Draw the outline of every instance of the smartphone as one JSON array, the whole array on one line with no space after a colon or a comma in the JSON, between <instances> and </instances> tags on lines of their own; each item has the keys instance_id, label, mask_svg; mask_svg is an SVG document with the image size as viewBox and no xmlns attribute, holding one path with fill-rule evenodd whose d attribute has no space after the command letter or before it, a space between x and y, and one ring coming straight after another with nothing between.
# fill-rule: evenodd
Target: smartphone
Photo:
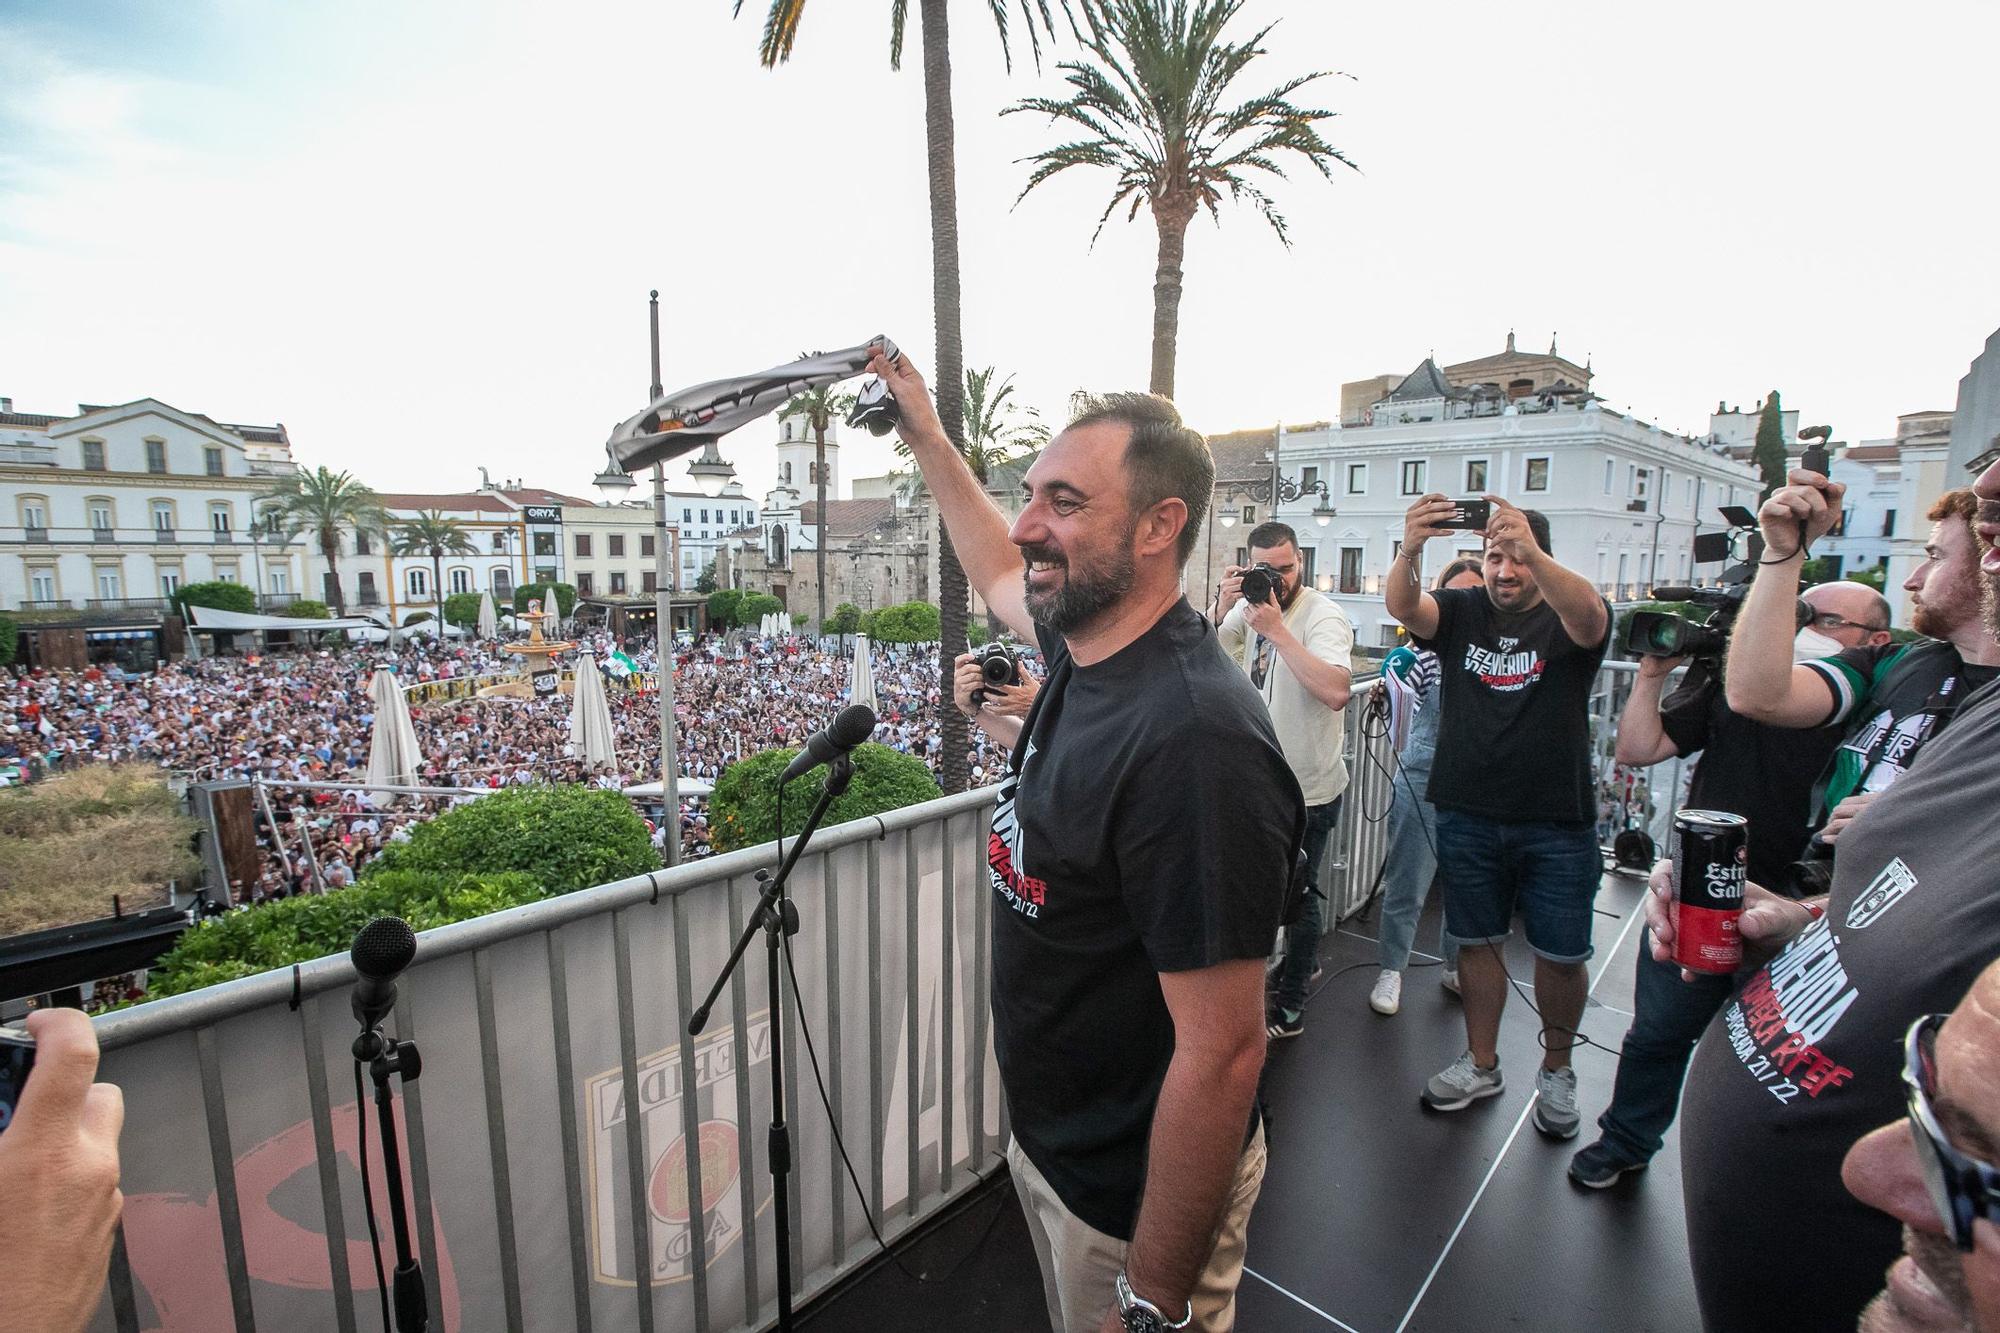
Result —
<instances>
[{"instance_id":1,"label":"smartphone","mask_svg":"<svg viewBox=\"0 0 2000 1333\"><path fill-rule=\"evenodd\" d=\"M1453 500L1454 510L1450 517L1439 522L1437 526L1448 529L1484 531L1490 520L1490 502L1483 498Z\"/></svg>"},{"instance_id":2,"label":"smartphone","mask_svg":"<svg viewBox=\"0 0 2000 1333\"><path fill-rule=\"evenodd\" d=\"M0 1133L9 1127L22 1090L34 1063L35 1045L32 1037L18 1029L0 1028Z\"/></svg>"}]
</instances>

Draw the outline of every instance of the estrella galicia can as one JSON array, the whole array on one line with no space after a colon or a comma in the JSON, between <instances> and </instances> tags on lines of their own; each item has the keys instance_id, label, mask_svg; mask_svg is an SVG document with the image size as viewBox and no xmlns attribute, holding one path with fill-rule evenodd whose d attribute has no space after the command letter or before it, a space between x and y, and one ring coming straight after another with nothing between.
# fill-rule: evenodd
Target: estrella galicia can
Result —
<instances>
[{"instance_id":1,"label":"estrella galicia can","mask_svg":"<svg viewBox=\"0 0 2000 1333\"><path fill-rule=\"evenodd\" d=\"M1673 823L1674 962L1689 971L1723 975L1736 971L1742 963L1742 941L1739 931L1747 864L1748 821L1741 815L1721 811L1688 809L1677 813Z\"/></svg>"}]
</instances>

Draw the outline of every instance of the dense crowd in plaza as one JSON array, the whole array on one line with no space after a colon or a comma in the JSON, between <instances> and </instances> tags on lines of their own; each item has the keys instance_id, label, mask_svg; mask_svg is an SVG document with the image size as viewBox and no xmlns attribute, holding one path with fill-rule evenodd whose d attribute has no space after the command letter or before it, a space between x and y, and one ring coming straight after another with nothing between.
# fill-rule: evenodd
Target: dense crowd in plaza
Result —
<instances>
[{"instance_id":1,"label":"dense crowd in plaza","mask_svg":"<svg viewBox=\"0 0 2000 1333\"><path fill-rule=\"evenodd\" d=\"M30 782L92 762L148 761L195 781L258 777L274 783L358 783L364 779L374 718L369 686L376 668L389 664L410 685L517 671L518 659L490 644L423 639L398 645L227 655L173 663L145 676L102 670L0 672L0 770ZM847 703L851 656L800 640L708 637L680 647L676 670L677 744L683 775L713 781L731 762L764 749L798 745ZM607 691L617 740L617 765L593 770L571 752L568 699L437 698L412 707L422 787L481 789L538 782L591 783L613 789L658 781L659 715L657 695L611 684ZM272 787L265 790L278 825L276 844L259 816L267 866L260 883L240 888L252 900L349 883L372 856L411 825L466 797L431 795L392 802L349 789ZM881 723L874 739L939 769L942 751L934 647L874 646L870 657ZM591 632L580 643L600 663L620 651L649 679L655 664L654 645ZM682 807L682 856L697 857L710 851L705 809L691 800ZM970 756L974 783L996 780L998 746L976 732Z\"/></svg>"}]
</instances>

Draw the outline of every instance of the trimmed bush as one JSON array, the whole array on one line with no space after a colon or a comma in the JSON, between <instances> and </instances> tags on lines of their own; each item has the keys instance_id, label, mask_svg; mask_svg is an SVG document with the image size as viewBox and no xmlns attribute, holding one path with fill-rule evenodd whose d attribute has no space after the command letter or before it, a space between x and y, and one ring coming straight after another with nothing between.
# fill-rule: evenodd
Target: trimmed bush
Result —
<instances>
[{"instance_id":1,"label":"trimmed bush","mask_svg":"<svg viewBox=\"0 0 2000 1333\"><path fill-rule=\"evenodd\" d=\"M0 615L0 664L6 664L13 660L18 644L18 629L14 619L5 615Z\"/></svg>"},{"instance_id":2,"label":"trimmed bush","mask_svg":"<svg viewBox=\"0 0 2000 1333\"><path fill-rule=\"evenodd\" d=\"M911 644L937 642L941 636L940 608L927 602L910 602L884 608L874 613L874 626L870 637L879 642Z\"/></svg>"},{"instance_id":3,"label":"trimmed bush","mask_svg":"<svg viewBox=\"0 0 2000 1333\"><path fill-rule=\"evenodd\" d=\"M324 602L310 599L304 599L293 603L281 610L279 614L289 618L313 620L323 620L331 618L330 610Z\"/></svg>"},{"instance_id":4,"label":"trimmed bush","mask_svg":"<svg viewBox=\"0 0 2000 1333\"><path fill-rule=\"evenodd\" d=\"M212 581L183 585L174 595L174 601L184 618L188 606L198 606L249 614L257 613L255 592L241 583Z\"/></svg>"},{"instance_id":5,"label":"trimmed bush","mask_svg":"<svg viewBox=\"0 0 2000 1333\"><path fill-rule=\"evenodd\" d=\"M769 750L729 766L718 780L709 803L711 838L717 852L757 845L777 837L776 802L778 779L798 752L794 749ZM847 791L830 806L824 827L889 811L939 797L941 790L922 759L870 742L854 751L855 776ZM803 827L825 775L821 766L788 785L785 818L785 836L796 835Z\"/></svg>"},{"instance_id":6,"label":"trimmed bush","mask_svg":"<svg viewBox=\"0 0 2000 1333\"><path fill-rule=\"evenodd\" d=\"M720 629L734 628L743 623L740 610L745 595L738 589L723 589L711 593L708 598L707 607L710 627Z\"/></svg>"},{"instance_id":7,"label":"trimmed bush","mask_svg":"<svg viewBox=\"0 0 2000 1333\"><path fill-rule=\"evenodd\" d=\"M479 593L456 593L446 597L443 609L443 618L447 624L470 630L476 627L482 598Z\"/></svg>"},{"instance_id":8,"label":"trimmed bush","mask_svg":"<svg viewBox=\"0 0 2000 1333\"><path fill-rule=\"evenodd\" d=\"M418 932L536 901L544 896L534 877L524 874L448 874L402 871L369 876L358 885L318 895L295 897L212 918L190 929L148 970L148 999L177 994L347 951L360 928L373 917L386 914L401 916Z\"/></svg>"},{"instance_id":9,"label":"trimmed bush","mask_svg":"<svg viewBox=\"0 0 2000 1333\"><path fill-rule=\"evenodd\" d=\"M746 626L760 623L764 616L784 613L785 606L777 597L763 593L750 593L742 598L738 611L738 623Z\"/></svg>"},{"instance_id":10,"label":"trimmed bush","mask_svg":"<svg viewBox=\"0 0 2000 1333\"><path fill-rule=\"evenodd\" d=\"M530 600L545 600L552 589L557 601L557 606L561 615L566 618L571 615L577 598L577 592L574 586L566 583L530 583L517 587L514 594L513 608L517 612L526 612Z\"/></svg>"},{"instance_id":11,"label":"trimmed bush","mask_svg":"<svg viewBox=\"0 0 2000 1333\"><path fill-rule=\"evenodd\" d=\"M537 785L500 789L416 826L407 842L391 844L363 870L363 883L393 872L490 875L518 872L527 875L548 894L560 894L625 878L660 868L644 823L621 793L573 785Z\"/></svg>"}]
</instances>

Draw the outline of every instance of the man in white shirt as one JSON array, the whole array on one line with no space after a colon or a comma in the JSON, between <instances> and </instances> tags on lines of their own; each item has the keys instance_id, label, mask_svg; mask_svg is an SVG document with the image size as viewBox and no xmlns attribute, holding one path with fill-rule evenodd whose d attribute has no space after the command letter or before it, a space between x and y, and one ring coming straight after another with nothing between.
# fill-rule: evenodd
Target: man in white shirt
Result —
<instances>
[{"instance_id":1,"label":"man in white shirt","mask_svg":"<svg viewBox=\"0 0 2000 1333\"><path fill-rule=\"evenodd\" d=\"M1304 587L1304 567L1291 526L1268 521L1248 534L1250 568L1265 567L1273 587L1267 599L1250 602L1241 592L1246 567L1228 565L1215 609L1221 646L1243 665L1267 706L1286 761L1301 786L1306 805L1307 894L1299 919L1288 928L1268 1035L1274 1039L1298 1036L1324 920L1318 870L1349 778L1342 752L1344 708L1351 694L1352 623L1334 601Z\"/></svg>"}]
</instances>

